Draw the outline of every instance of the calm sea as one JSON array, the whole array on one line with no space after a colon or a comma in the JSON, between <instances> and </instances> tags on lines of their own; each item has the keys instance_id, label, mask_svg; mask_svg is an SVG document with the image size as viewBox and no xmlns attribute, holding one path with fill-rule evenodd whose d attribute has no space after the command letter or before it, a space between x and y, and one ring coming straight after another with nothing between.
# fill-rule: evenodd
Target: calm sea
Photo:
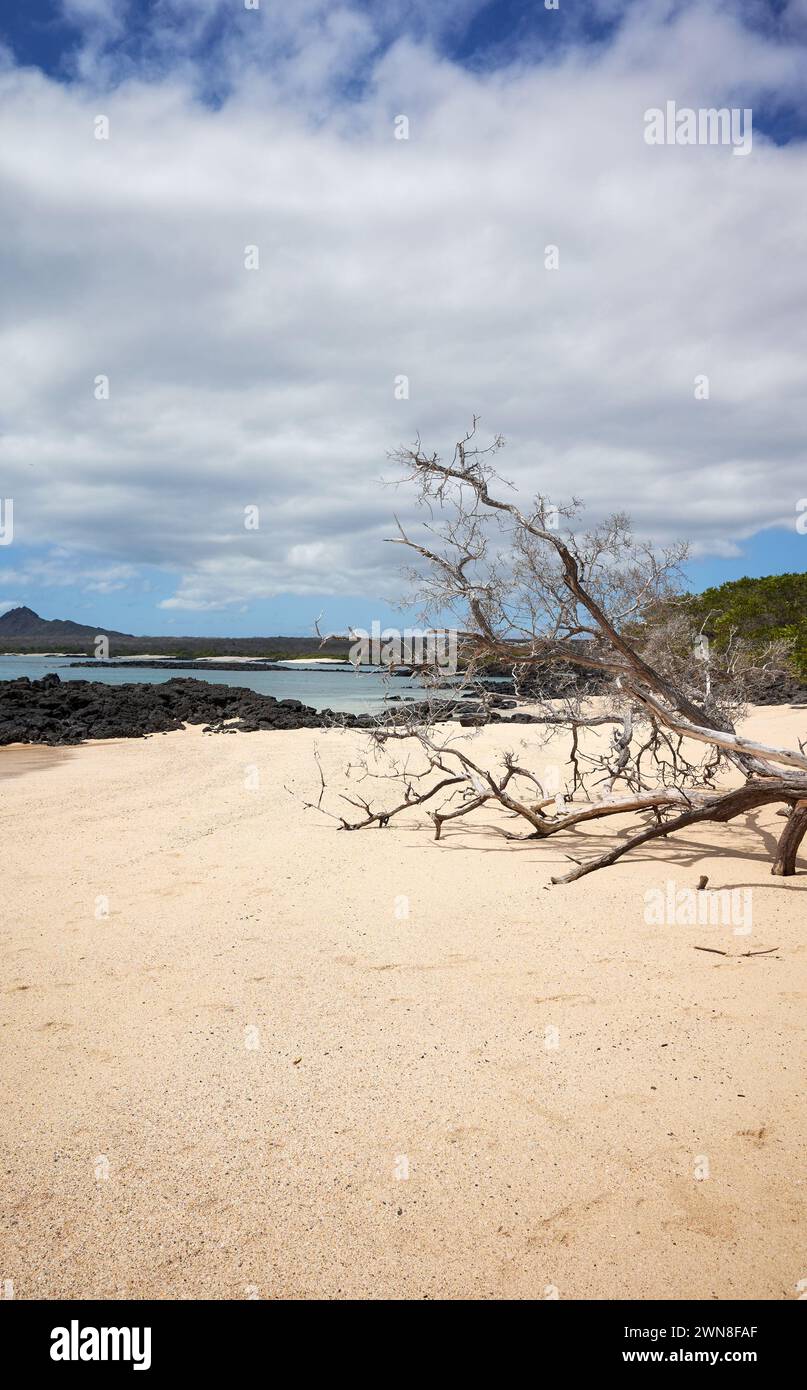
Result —
<instances>
[{"instance_id":1,"label":"calm sea","mask_svg":"<svg viewBox=\"0 0 807 1390\"><path fill-rule=\"evenodd\" d=\"M351 666L315 667L287 667L281 670L258 672L243 671L238 664L227 670L189 670L166 668L101 667L96 670L71 666L71 658L61 657L0 655L0 680L9 680L24 676L37 680L48 672L56 672L62 680L92 680L112 684L135 682L149 683L164 682L172 677L204 679L212 683L246 687L278 699L295 698L318 710L323 708L352 713L371 712L380 707L386 695L417 698L418 686L408 678L398 677L387 680L374 669L356 671Z\"/></svg>"}]
</instances>

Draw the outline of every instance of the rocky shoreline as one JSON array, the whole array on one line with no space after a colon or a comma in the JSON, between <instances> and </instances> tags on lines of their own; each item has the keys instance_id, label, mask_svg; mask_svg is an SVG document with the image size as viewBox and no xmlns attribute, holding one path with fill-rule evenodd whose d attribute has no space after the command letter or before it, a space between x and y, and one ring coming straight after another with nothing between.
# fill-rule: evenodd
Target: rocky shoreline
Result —
<instances>
[{"instance_id":1,"label":"rocky shoreline","mask_svg":"<svg viewBox=\"0 0 807 1390\"><path fill-rule=\"evenodd\" d=\"M77 744L89 739L129 738L181 729L185 724L203 725L213 730L225 725L245 730L320 728L333 724L358 726L369 717L337 714L329 710L319 712L295 699L279 700L244 687L221 685L190 678L177 678L159 683L125 683L118 685L80 680L61 681L53 672L36 681L25 677L0 683L0 746L14 743Z\"/></svg>"},{"instance_id":2,"label":"rocky shoreline","mask_svg":"<svg viewBox=\"0 0 807 1390\"><path fill-rule=\"evenodd\" d=\"M176 678L158 683L124 683L117 685L81 680L62 681L55 672L34 681L26 677L0 683L0 746L19 743L57 745L75 745L91 739L136 738L202 724L208 732L313 729L333 727L372 728L377 722L375 717L315 709L296 699L278 699L244 687L222 685L191 678ZM460 718L463 723L477 723L483 712L478 702L446 700L442 707L443 718ZM418 703L408 703L386 713L391 723L412 717Z\"/></svg>"},{"instance_id":3,"label":"rocky shoreline","mask_svg":"<svg viewBox=\"0 0 807 1390\"><path fill-rule=\"evenodd\" d=\"M239 660L237 667L232 662L225 659L179 658L175 659L159 657L149 658L123 658L113 660L91 659L78 659L70 661L70 668L100 669L154 669L217 671L225 670L229 671L240 670L244 672L282 671L290 668L276 661L268 660Z\"/></svg>"},{"instance_id":4,"label":"rocky shoreline","mask_svg":"<svg viewBox=\"0 0 807 1390\"><path fill-rule=\"evenodd\" d=\"M243 732L341 727L367 729L377 726L378 716L315 709L296 699L277 699L245 687L222 685L192 678L173 678L161 683L124 683L117 685L81 680L62 681L55 672L34 681L25 676L0 683L0 746L15 744L75 745L91 739L137 738L180 729L186 725L203 725L206 732ZM535 717L517 706L517 701L499 684L495 695L488 693L488 709L471 697L439 701L439 720L455 720L466 727L503 721L521 724L537 722ZM759 703L776 704L807 702L807 692L795 683L768 687ZM417 700L398 701L393 697L383 716L391 723L410 720L427 707Z\"/></svg>"}]
</instances>

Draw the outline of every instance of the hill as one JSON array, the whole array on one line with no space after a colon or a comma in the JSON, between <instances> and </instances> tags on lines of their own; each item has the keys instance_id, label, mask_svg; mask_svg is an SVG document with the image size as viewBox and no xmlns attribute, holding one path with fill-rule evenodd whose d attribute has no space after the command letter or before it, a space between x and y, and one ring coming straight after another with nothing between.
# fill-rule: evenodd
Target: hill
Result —
<instances>
[{"instance_id":1,"label":"hill","mask_svg":"<svg viewBox=\"0 0 807 1390\"><path fill-rule=\"evenodd\" d=\"M282 660L297 656L346 656L350 645L348 637L329 638L324 644L317 638L278 636L240 638L175 636L136 636L97 626L90 626L67 620L45 620L28 607L21 606L0 616L0 651L16 653L63 652L95 656L95 640L100 635L108 636L110 656L149 654L190 658L206 656L248 656Z\"/></svg>"},{"instance_id":2,"label":"hill","mask_svg":"<svg viewBox=\"0 0 807 1390\"><path fill-rule=\"evenodd\" d=\"M29 607L23 606L8 611L0 617L0 640L10 637L31 638L78 638L92 641L100 634L127 640L134 640L131 635L96 627L81 624L68 620L44 620Z\"/></svg>"}]
</instances>

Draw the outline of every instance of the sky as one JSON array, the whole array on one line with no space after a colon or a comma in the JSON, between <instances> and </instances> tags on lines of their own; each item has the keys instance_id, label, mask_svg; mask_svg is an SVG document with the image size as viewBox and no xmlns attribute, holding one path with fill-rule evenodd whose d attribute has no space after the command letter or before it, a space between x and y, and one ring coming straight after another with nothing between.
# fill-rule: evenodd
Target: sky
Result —
<instances>
[{"instance_id":1,"label":"sky","mask_svg":"<svg viewBox=\"0 0 807 1390\"><path fill-rule=\"evenodd\" d=\"M537 0L294 0L193 0L30 0L4 9L0 23L0 171L3 389L0 395L0 499L13 498L13 536L0 525L0 611L25 603L40 613L143 634L304 634L400 621L400 552L385 545L395 514L414 524L414 499L386 455L419 435L428 451L448 452L476 413L482 436L504 434L508 445L497 464L522 497L584 498L589 520L626 510L643 538L691 541L690 583L697 588L746 575L805 569L807 538L796 527L807 492L804 410L807 355L807 0L560 0L556 9ZM648 144L645 113L673 101L679 109L726 106L752 112L752 146Z\"/></svg>"}]
</instances>

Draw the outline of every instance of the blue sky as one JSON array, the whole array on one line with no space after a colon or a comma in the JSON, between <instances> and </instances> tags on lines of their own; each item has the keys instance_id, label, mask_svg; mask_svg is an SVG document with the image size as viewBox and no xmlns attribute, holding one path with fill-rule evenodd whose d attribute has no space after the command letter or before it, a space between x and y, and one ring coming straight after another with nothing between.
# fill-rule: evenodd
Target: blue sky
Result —
<instances>
[{"instance_id":1,"label":"blue sky","mask_svg":"<svg viewBox=\"0 0 807 1390\"><path fill-rule=\"evenodd\" d=\"M430 447L446 449L475 412L509 439L501 470L522 492L584 497L591 518L627 509L642 536L692 539L691 584L804 568L807 538L796 531L798 504L807 494L804 434L807 0L561 1L557 11L517 0L303 1L248 12L237 0L30 0L2 15L0 194L6 207L2 272L9 291L1 324L6 370L0 496L14 498L15 539L0 549L0 602L139 633L299 633L396 620L397 554L384 545L393 509L414 525L413 497L381 484L395 474L385 454L419 432ZM754 143L748 159L725 148L650 149L643 139L643 112L672 99L680 105L752 108ZM560 270L546 271L546 246L559 246ZM392 134L400 113L411 123L407 141ZM709 399L695 399L693 382L708 377ZM108 140L95 138L99 113L110 121ZM260 508L259 528L244 527L248 507ZM248 246L259 248L259 267L246 269ZM99 378L109 379L109 400L94 394Z\"/></svg>"}]
</instances>

